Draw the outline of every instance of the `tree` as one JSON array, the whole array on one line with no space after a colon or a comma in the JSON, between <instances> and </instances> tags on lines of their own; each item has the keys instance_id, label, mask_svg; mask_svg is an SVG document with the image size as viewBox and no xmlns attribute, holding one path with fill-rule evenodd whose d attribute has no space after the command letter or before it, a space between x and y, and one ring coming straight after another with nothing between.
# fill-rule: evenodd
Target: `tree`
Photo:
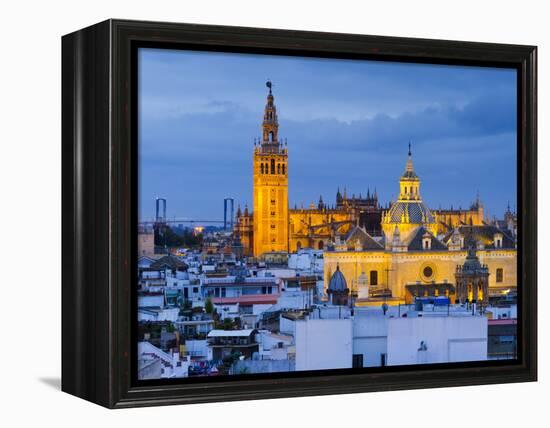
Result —
<instances>
[{"instance_id":1,"label":"tree","mask_svg":"<svg viewBox=\"0 0 550 428\"><path fill-rule=\"evenodd\" d=\"M232 319L228 317L223 320L223 330L232 330L234 325Z\"/></svg>"},{"instance_id":2,"label":"tree","mask_svg":"<svg viewBox=\"0 0 550 428\"><path fill-rule=\"evenodd\" d=\"M159 228L155 229L155 245L164 247L165 246L169 248L174 247L201 247L204 235L200 234L195 235L192 231L187 228L181 234L176 232L169 226L165 225L160 230Z\"/></svg>"},{"instance_id":3,"label":"tree","mask_svg":"<svg viewBox=\"0 0 550 428\"><path fill-rule=\"evenodd\" d=\"M205 306L204 307L207 314L212 314L214 310L214 306L210 298L211 297L208 297L205 302Z\"/></svg>"},{"instance_id":4,"label":"tree","mask_svg":"<svg viewBox=\"0 0 550 428\"><path fill-rule=\"evenodd\" d=\"M234 317L234 325L236 329L241 329L242 325L242 322L240 317L236 317L235 319Z\"/></svg>"}]
</instances>

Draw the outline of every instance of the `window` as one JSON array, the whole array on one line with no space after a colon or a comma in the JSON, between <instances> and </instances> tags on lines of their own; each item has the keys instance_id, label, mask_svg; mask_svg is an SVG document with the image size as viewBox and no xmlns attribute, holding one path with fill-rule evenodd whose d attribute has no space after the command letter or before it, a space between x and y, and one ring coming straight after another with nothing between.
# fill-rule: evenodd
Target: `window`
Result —
<instances>
[{"instance_id":1,"label":"window","mask_svg":"<svg viewBox=\"0 0 550 428\"><path fill-rule=\"evenodd\" d=\"M423 270L423 274L426 278L430 278L433 274L433 270L430 266L426 266Z\"/></svg>"},{"instance_id":2,"label":"window","mask_svg":"<svg viewBox=\"0 0 550 428\"><path fill-rule=\"evenodd\" d=\"M281 165L279 164L277 164L277 174L280 174L281 172Z\"/></svg>"},{"instance_id":3,"label":"window","mask_svg":"<svg viewBox=\"0 0 550 428\"><path fill-rule=\"evenodd\" d=\"M272 130L270 133L269 131L269 139L272 143L274 140L274 134Z\"/></svg>"},{"instance_id":4,"label":"window","mask_svg":"<svg viewBox=\"0 0 550 428\"><path fill-rule=\"evenodd\" d=\"M275 160L273 159L271 159L271 174L275 174Z\"/></svg>"},{"instance_id":5,"label":"window","mask_svg":"<svg viewBox=\"0 0 550 428\"><path fill-rule=\"evenodd\" d=\"M193 287L193 293L198 293L198 287Z\"/></svg>"},{"instance_id":6,"label":"window","mask_svg":"<svg viewBox=\"0 0 550 428\"><path fill-rule=\"evenodd\" d=\"M378 272L374 270L372 271L370 271L370 284L373 285L378 285Z\"/></svg>"},{"instance_id":7,"label":"window","mask_svg":"<svg viewBox=\"0 0 550 428\"><path fill-rule=\"evenodd\" d=\"M264 165L262 162L261 167L261 174L264 174Z\"/></svg>"},{"instance_id":8,"label":"window","mask_svg":"<svg viewBox=\"0 0 550 428\"><path fill-rule=\"evenodd\" d=\"M282 164L282 173L284 176L285 173L285 168L286 170L285 165L286 164Z\"/></svg>"},{"instance_id":9,"label":"window","mask_svg":"<svg viewBox=\"0 0 550 428\"><path fill-rule=\"evenodd\" d=\"M501 268L497 268L496 273L496 282L501 283L503 282L503 269Z\"/></svg>"},{"instance_id":10,"label":"window","mask_svg":"<svg viewBox=\"0 0 550 428\"><path fill-rule=\"evenodd\" d=\"M500 336L497 338L497 342L503 344L513 344L515 341L515 336L511 335L502 335L504 336Z\"/></svg>"},{"instance_id":11,"label":"window","mask_svg":"<svg viewBox=\"0 0 550 428\"><path fill-rule=\"evenodd\" d=\"M324 248L324 243L323 241L319 241L318 245L318 249L321 250Z\"/></svg>"},{"instance_id":12,"label":"window","mask_svg":"<svg viewBox=\"0 0 550 428\"><path fill-rule=\"evenodd\" d=\"M363 368L363 354L353 354L352 359L352 367L355 368Z\"/></svg>"}]
</instances>

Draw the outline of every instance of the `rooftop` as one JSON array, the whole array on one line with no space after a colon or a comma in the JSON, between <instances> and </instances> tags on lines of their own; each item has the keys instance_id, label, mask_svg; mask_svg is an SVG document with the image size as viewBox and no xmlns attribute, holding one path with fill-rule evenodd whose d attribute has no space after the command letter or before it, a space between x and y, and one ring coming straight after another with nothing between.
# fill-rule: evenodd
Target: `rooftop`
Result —
<instances>
[{"instance_id":1,"label":"rooftop","mask_svg":"<svg viewBox=\"0 0 550 428\"><path fill-rule=\"evenodd\" d=\"M251 335L255 330L253 329L245 329L241 330L211 330L207 335L207 337L211 338L212 337L247 337Z\"/></svg>"}]
</instances>

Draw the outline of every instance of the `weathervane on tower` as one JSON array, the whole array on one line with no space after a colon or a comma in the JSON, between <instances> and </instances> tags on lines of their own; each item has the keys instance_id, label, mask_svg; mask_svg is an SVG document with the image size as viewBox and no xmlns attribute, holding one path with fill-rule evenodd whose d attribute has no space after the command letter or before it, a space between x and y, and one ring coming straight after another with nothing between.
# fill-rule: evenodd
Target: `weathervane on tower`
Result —
<instances>
[{"instance_id":1,"label":"weathervane on tower","mask_svg":"<svg viewBox=\"0 0 550 428\"><path fill-rule=\"evenodd\" d=\"M272 92L272 83L270 79L268 77L268 81L267 79L266 85L269 89L269 93L271 96Z\"/></svg>"}]
</instances>

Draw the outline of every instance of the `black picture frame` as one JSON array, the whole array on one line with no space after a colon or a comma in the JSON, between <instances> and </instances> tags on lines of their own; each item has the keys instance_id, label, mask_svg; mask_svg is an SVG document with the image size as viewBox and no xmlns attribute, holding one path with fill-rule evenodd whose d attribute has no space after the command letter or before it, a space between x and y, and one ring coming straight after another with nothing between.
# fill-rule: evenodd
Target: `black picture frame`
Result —
<instances>
[{"instance_id":1,"label":"black picture frame","mask_svg":"<svg viewBox=\"0 0 550 428\"><path fill-rule=\"evenodd\" d=\"M249 28L116 20L108 20L62 37L62 391L110 408L271 398L533 381L537 379L537 52L535 46L528 46ZM133 292L137 221L136 197L135 96L135 49L136 45L219 51L263 53L318 57L379 59L404 62L512 67L518 69L518 264L518 359L513 362L427 365L386 368L367 372L352 370L305 373L213 379L206 382L160 382L140 385L135 379L135 332Z\"/></svg>"}]
</instances>

